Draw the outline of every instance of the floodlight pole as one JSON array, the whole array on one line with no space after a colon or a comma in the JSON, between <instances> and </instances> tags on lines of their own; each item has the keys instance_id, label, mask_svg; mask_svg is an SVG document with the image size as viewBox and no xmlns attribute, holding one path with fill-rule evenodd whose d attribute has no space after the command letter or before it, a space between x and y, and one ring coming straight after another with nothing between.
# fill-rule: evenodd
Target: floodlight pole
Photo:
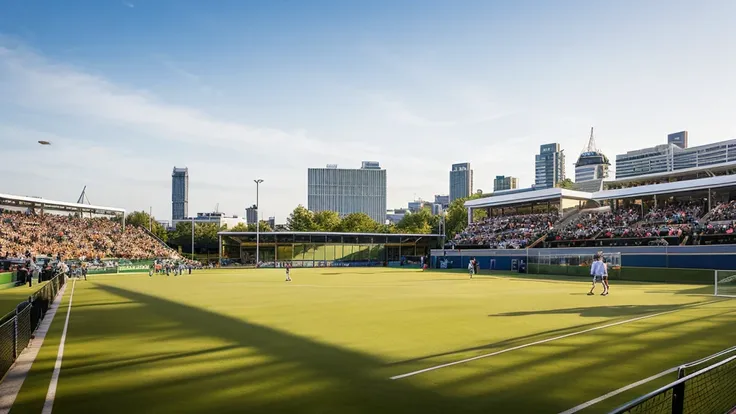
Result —
<instances>
[{"instance_id":1,"label":"floodlight pole","mask_svg":"<svg viewBox=\"0 0 736 414\"><path fill-rule=\"evenodd\" d=\"M259 264L259 238L260 230L259 232L260 223L259 200L259 185L264 181L261 179L257 179L253 181L256 183L257 194L256 195L256 234L257 238L256 243L256 268Z\"/></svg>"},{"instance_id":2,"label":"floodlight pole","mask_svg":"<svg viewBox=\"0 0 736 414\"><path fill-rule=\"evenodd\" d=\"M191 260L194 260L194 241L195 229L195 225L194 216L192 216L191 220L191 253L192 257Z\"/></svg>"}]
</instances>

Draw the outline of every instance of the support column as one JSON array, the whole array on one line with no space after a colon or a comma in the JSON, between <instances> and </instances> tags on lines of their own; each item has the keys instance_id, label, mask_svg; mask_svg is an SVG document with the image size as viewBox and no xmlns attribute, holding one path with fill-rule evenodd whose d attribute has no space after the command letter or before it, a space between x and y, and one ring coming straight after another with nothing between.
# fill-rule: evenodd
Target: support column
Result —
<instances>
[{"instance_id":1,"label":"support column","mask_svg":"<svg viewBox=\"0 0 736 414\"><path fill-rule=\"evenodd\" d=\"M655 210L657 207L657 195L655 195L657 194L653 195L654 205Z\"/></svg>"},{"instance_id":2,"label":"support column","mask_svg":"<svg viewBox=\"0 0 736 414\"><path fill-rule=\"evenodd\" d=\"M712 193L711 188L708 188L708 211L710 212L712 208Z\"/></svg>"},{"instance_id":3,"label":"support column","mask_svg":"<svg viewBox=\"0 0 736 414\"><path fill-rule=\"evenodd\" d=\"M473 221L473 209L469 207L468 210L468 225L470 225Z\"/></svg>"},{"instance_id":4,"label":"support column","mask_svg":"<svg viewBox=\"0 0 736 414\"><path fill-rule=\"evenodd\" d=\"M223 250L222 241L222 235L220 234L218 234L218 264L221 264L222 262L222 254Z\"/></svg>"}]
</instances>

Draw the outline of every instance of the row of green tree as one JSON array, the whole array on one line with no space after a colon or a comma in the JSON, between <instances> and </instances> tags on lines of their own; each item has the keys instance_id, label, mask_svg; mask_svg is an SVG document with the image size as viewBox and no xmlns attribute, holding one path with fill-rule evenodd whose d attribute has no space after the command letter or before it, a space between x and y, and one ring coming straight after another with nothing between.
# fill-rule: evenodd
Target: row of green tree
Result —
<instances>
[{"instance_id":1,"label":"row of green tree","mask_svg":"<svg viewBox=\"0 0 736 414\"><path fill-rule=\"evenodd\" d=\"M147 229L162 241L174 247L182 246L183 247L190 248L192 241L192 226L191 222L178 222L174 229L169 231L146 212L142 211L135 211L126 216L126 224ZM214 223L196 223L194 230L194 242L197 249L202 251L207 250L217 250L218 246L218 241L217 232L228 230L226 226L221 227ZM247 225L243 224L238 224L229 231L255 232L255 223ZM260 224L260 231L264 232L268 232L272 231L267 222L262 221Z\"/></svg>"},{"instance_id":2,"label":"row of green tree","mask_svg":"<svg viewBox=\"0 0 736 414\"><path fill-rule=\"evenodd\" d=\"M292 231L315 232L396 233L427 234L439 234L441 230L441 216L431 214L427 209L405 215L402 220L395 224L378 223L365 213L355 213L342 217L332 211L313 212L299 204L287 218L286 230ZM148 229L158 238L174 247L180 246L187 249L191 246L192 232L191 222L179 222L173 230L168 230L145 211L135 211L126 216L126 224ZM194 234L194 242L197 250L216 250L218 245L217 233L221 231L246 232L256 232L255 224L239 224L229 229L225 226L221 227L214 223L200 223L195 225ZM476 194L470 197L453 201L445 213L445 233L449 239L465 228L467 223L467 210L464 206L464 201L481 197ZM267 222L261 220L259 231L264 232L274 231ZM478 210L474 212L475 220L484 217L485 211Z\"/></svg>"}]
</instances>

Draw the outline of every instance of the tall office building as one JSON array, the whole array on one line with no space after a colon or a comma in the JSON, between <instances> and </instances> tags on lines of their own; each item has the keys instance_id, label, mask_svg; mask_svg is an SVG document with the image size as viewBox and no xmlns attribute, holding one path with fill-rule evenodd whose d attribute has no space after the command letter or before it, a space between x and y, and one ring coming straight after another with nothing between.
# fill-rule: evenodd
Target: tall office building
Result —
<instances>
[{"instance_id":1,"label":"tall office building","mask_svg":"<svg viewBox=\"0 0 736 414\"><path fill-rule=\"evenodd\" d=\"M246 223L249 224L255 224L258 220L258 213L255 205L252 206L247 208L246 209Z\"/></svg>"},{"instance_id":2,"label":"tall office building","mask_svg":"<svg viewBox=\"0 0 736 414\"><path fill-rule=\"evenodd\" d=\"M502 191L514 189L518 189L518 178L509 176L500 175L495 177L493 190L494 192L498 191Z\"/></svg>"},{"instance_id":3,"label":"tall office building","mask_svg":"<svg viewBox=\"0 0 736 414\"><path fill-rule=\"evenodd\" d=\"M447 209L448 208L450 203L450 199L449 195L435 195L434 198L434 204L437 205L441 205L443 209Z\"/></svg>"},{"instance_id":4,"label":"tall office building","mask_svg":"<svg viewBox=\"0 0 736 414\"><path fill-rule=\"evenodd\" d=\"M598 150L596 146L592 126L591 129L589 139L587 144L582 151L575 165L575 182L577 183L608 178L610 163L607 157Z\"/></svg>"},{"instance_id":5,"label":"tall office building","mask_svg":"<svg viewBox=\"0 0 736 414\"><path fill-rule=\"evenodd\" d=\"M688 148L688 131L680 131L682 132L673 133L668 135L667 140L668 144L672 144L684 149Z\"/></svg>"},{"instance_id":6,"label":"tall office building","mask_svg":"<svg viewBox=\"0 0 736 414\"><path fill-rule=\"evenodd\" d=\"M555 143L545 144L540 146L540 154L535 156L535 188L540 189L553 188L561 181L565 180L565 158L564 151L560 148L560 144Z\"/></svg>"},{"instance_id":7,"label":"tall office building","mask_svg":"<svg viewBox=\"0 0 736 414\"><path fill-rule=\"evenodd\" d=\"M315 212L328 210L334 211L343 216L353 213L363 212L382 225L386 219L387 204L386 193L387 185L386 170L381 169L378 162L363 161L361 169L341 169L334 165L329 165L325 168L308 168L308 210Z\"/></svg>"},{"instance_id":8,"label":"tall office building","mask_svg":"<svg viewBox=\"0 0 736 414\"><path fill-rule=\"evenodd\" d=\"M671 141L669 137L676 134L669 134L668 143L638 150L631 151L616 156L616 179L626 178L649 174L670 172L690 168L702 167L731 162L736 162L736 140L728 140L705 145L685 148ZM685 134L683 144L687 147L687 134Z\"/></svg>"},{"instance_id":9,"label":"tall office building","mask_svg":"<svg viewBox=\"0 0 736 414\"><path fill-rule=\"evenodd\" d=\"M174 167L172 174L172 221L176 220L180 220L188 217L188 197L189 183L188 168L178 168Z\"/></svg>"},{"instance_id":10,"label":"tall office building","mask_svg":"<svg viewBox=\"0 0 736 414\"><path fill-rule=\"evenodd\" d=\"M473 172L469 163L458 163L452 165L449 176L450 180L449 197L449 201L451 202L457 199L469 197L472 193L473 189Z\"/></svg>"}]
</instances>

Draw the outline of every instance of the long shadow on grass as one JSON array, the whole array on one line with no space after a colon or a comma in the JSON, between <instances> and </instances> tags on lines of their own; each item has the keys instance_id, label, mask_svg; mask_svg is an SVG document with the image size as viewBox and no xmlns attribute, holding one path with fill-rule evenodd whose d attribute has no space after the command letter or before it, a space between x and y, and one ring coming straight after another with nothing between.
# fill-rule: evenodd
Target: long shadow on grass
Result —
<instances>
[{"instance_id":1,"label":"long shadow on grass","mask_svg":"<svg viewBox=\"0 0 736 414\"><path fill-rule=\"evenodd\" d=\"M493 343L467 348L459 349L441 353L437 353L391 363L390 366L404 365L431 359L497 349L501 349L538 341L556 336L560 336L611 323L615 323L631 316L641 316L683 308L691 305L653 305L633 306L640 309L636 312L632 309L625 309L630 313L617 313L610 307L602 308L596 315L590 314L584 316L612 317L607 321L603 322L599 321L525 335ZM551 314L563 313L596 312L594 308L574 308L569 309L542 311L514 312L496 315L489 315L489 317L502 316L513 316L534 315L546 313ZM697 306L721 301L716 300L707 302L696 303Z\"/></svg>"},{"instance_id":2,"label":"long shadow on grass","mask_svg":"<svg viewBox=\"0 0 736 414\"><path fill-rule=\"evenodd\" d=\"M582 317L617 317L641 315L652 314L674 310L682 308L682 305L618 305L614 306L579 307L575 308L556 309L527 311L519 311L487 315L490 317L510 317L536 315L576 314Z\"/></svg>"},{"instance_id":3,"label":"long shadow on grass","mask_svg":"<svg viewBox=\"0 0 736 414\"><path fill-rule=\"evenodd\" d=\"M500 361L487 360L483 363L477 363L475 373L444 384L449 390L461 390L479 383L493 384L496 378L507 378L506 387L490 387L484 391L484 397L494 401L494 406L501 412L534 412L540 404L556 412L569 408L575 404L563 403L560 396L567 394L564 400L579 403L596 396L589 393L595 388L600 395L668 368L703 357L733 345L735 321L732 316L736 309L706 315L682 319L659 325L654 330L651 323L628 327L626 335L600 331L585 338L585 342L556 346L548 346L527 350L523 362L510 365ZM604 412L617 405L675 379L674 375L636 389L630 393L594 407L591 412ZM608 351L594 354L585 351L589 349ZM556 389L558 393L554 396L544 393ZM526 398L531 394L538 395L532 400ZM554 371L548 368L555 365ZM578 384L589 384L582 387Z\"/></svg>"},{"instance_id":4,"label":"long shadow on grass","mask_svg":"<svg viewBox=\"0 0 736 414\"><path fill-rule=\"evenodd\" d=\"M116 387L91 385L87 390L61 389L54 412L85 412L102 408L107 412L123 412L131 409L147 412L200 412L205 408L210 412L378 413L462 412L462 403L410 384L388 381L380 371L383 362L369 355L336 347L242 320L148 295L108 285L96 285L98 290L137 302L145 313L168 320L188 331L197 339L212 338L232 344L238 349L265 360L260 362L244 363L242 359L231 360L215 353L202 372L190 372L158 380L152 385L147 382L137 385L126 384ZM61 373L61 384L79 383L91 371L82 365ZM110 364L109 376L116 376L116 370L138 365L139 360L117 361ZM135 309L119 308L120 315L111 323L126 324ZM151 343L157 349L165 348L166 343ZM142 373L146 372L145 366L138 366ZM77 342L77 347L83 346L83 342ZM112 336L114 328L107 332Z\"/></svg>"}]
</instances>

